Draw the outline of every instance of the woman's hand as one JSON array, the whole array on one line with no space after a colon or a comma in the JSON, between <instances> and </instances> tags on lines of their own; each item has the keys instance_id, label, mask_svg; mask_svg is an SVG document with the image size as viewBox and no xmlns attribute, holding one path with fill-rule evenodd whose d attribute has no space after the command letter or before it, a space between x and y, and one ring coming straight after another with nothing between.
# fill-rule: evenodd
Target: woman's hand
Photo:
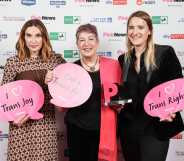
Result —
<instances>
[{"instance_id":1,"label":"woman's hand","mask_svg":"<svg viewBox=\"0 0 184 161\"><path fill-rule=\"evenodd\" d=\"M19 127L23 125L25 122L29 120L30 116L27 114L22 114L18 116L13 122L13 124Z\"/></svg>"},{"instance_id":2,"label":"woman's hand","mask_svg":"<svg viewBox=\"0 0 184 161\"><path fill-rule=\"evenodd\" d=\"M45 84L47 84L53 80L53 71L49 70L48 70L45 77Z\"/></svg>"},{"instance_id":3,"label":"woman's hand","mask_svg":"<svg viewBox=\"0 0 184 161\"><path fill-rule=\"evenodd\" d=\"M172 122L173 120L176 116L176 114L174 113L170 113L167 118L163 119L160 119L161 122Z\"/></svg>"}]
</instances>

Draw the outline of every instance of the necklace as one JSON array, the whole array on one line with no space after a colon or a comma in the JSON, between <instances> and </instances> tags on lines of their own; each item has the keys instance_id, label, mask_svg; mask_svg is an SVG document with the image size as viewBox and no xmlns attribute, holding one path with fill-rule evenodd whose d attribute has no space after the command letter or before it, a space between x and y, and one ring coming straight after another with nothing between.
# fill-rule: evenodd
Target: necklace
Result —
<instances>
[{"instance_id":1,"label":"necklace","mask_svg":"<svg viewBox=\"0 0 184 161\"><path fill-rule=\"evenodd\" d=\"M92 66L89 66L84 60L83 58L82 61L87 67L88 67L90 71L94 72L96 68L96 65L98 61L98 55L95 62Z\"/></svg>"}]
</instances>

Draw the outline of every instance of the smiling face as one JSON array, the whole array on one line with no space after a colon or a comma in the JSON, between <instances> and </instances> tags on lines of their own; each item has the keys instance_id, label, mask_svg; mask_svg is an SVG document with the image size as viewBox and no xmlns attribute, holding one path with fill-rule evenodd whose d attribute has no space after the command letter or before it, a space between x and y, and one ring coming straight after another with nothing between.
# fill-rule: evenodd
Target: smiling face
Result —
<instances>
[{"instance_id":1,"label":"smiling face","mask_svg":"<svg viewBox=\"0 0 184 161\"><path fill-rule=\"evenodd\" d=\"M82 57L91 58L96 57L96 52L99 45L99 42L96 36L95 35L95 34L88 32L87 32L83 31L85 32L80 32L78 36L77 42L77 46L80 51L80 53Z\"/></svg>"},{"instance_id":2,"label":"smiling face","mask_svg":"<svg viewBox=\"0 0 184 161\"><path fill-rule=\"evenodd\" d=\"M151 32L145 20L142 19L138 17L132 17L129 22L128 27L128 38L131 43L134 47L144 47L147 45L149 34L150 36Z\"/></svg>"},{"instance_id":3,"label":"smiling face","mask_svg":"<svg viewBox=\"0 0 184 161\"><path fill-rule=\"evenodd\" d=\"M25 41L26 45L30 52L30 55L33 56L38 56L39 52L42 47L42 35L40 29L35 26L30 26L32 27L28 27L25 31Z\"/></svg>"}]
</instances>

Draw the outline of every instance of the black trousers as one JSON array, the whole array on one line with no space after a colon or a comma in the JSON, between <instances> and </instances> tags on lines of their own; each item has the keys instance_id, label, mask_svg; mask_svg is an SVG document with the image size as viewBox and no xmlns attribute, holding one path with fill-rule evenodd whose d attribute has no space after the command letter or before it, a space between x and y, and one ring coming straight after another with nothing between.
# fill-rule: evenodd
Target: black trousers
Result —
<instances>
[{"instance_id":1,"label":"black trousers","mask_svg":"<svg viewBox=\"0 0 184 161\"><path fill-rule=\"evenodd\" d=\"M74 125L68 124L67 125L67 139L69 151L69 155L70 161L98 161L98 157L99 141L99 131L93 130L88 130L82 129Z\"/></svg>"},{"instance_id":2,"label":"black trousers","mask_svg":"<svg viewBox=\"0 0 184 161\"><path fill-rule=\"evenodd\" d=\"M166 140L162 141L158 139L154 136L148 135L141 133L135 131L135 130L123 128L119 127L120 137L121 144L123 153L124 156L126 161L164 161L166 160L169 144L169 140Z\"/></svg>"}]
</instances>

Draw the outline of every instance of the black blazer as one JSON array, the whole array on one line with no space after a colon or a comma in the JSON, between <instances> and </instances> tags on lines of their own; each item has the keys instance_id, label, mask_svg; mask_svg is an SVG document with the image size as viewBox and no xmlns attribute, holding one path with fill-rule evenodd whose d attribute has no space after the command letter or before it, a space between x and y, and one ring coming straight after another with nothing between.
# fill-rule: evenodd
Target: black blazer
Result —
<instances>
[{"instance_id":1,"label":"black blazer","mask_svg":"<svg viewBox=\"0 0 184 161\"><path fill-rule=\"evenodd\" d=\"M167 81L183 77L182 73L182 69L178 59L173 48L171 46L161 45L155 45L155 53L156 63L158 68L152 71L147 72L147 84L148 90L147 92L154 87L158 85ZM154 131L159 139L168 139L172 137L178 133L184 130L184 126L183 121L179 112L176 113L176 118L171 122L161 122L160 123L159 118L154 118L150 116L151 117L149 121L150 121L154 129ZM122 68L123 82L126 82L130 64L129 63L124 61L124 55L122 55L118 58L121 68Z\"/></svg>"}]
</instances>

